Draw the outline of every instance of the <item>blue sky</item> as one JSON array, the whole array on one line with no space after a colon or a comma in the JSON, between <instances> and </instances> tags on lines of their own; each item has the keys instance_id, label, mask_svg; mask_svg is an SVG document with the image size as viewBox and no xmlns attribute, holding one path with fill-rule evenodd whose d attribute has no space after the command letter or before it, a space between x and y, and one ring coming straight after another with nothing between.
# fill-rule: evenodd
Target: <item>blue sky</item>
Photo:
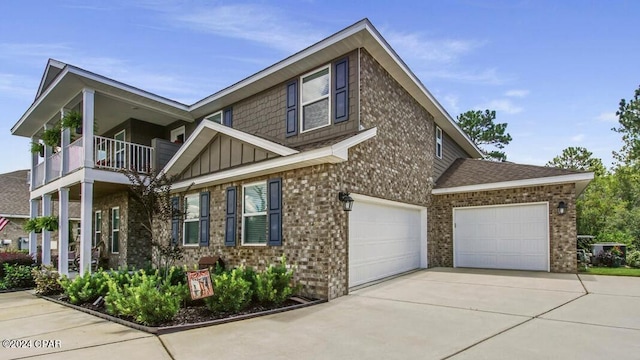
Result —
<instances>
[{"instance_id":1,"label":"blue sky","mask_svg":"<svg viewBox=\"0 0 640 360\"><path fill-rule=\"evenodd\" d=\"M620 98L630 98L640 82L640 42L636 38L640 1L521 1L515 0L385 1L305 0L289 1L221 1L123 0L101 1L77 0L35 1L0 1L0 151L0 173L30 167L29 139L10 136L10 129L32 103L48 58L54 58L178 101L190 104L238 81L364 18L368 17L392 46L453 117L469 109L491 109L497 111L497 121L506 123L514 141L505 148L509 161L542 165L569 146L585 146L609 166L612 162L611 151L621 149L621 137L610 129L618 124L615 114Z\"/></svg>"}]
</instances>

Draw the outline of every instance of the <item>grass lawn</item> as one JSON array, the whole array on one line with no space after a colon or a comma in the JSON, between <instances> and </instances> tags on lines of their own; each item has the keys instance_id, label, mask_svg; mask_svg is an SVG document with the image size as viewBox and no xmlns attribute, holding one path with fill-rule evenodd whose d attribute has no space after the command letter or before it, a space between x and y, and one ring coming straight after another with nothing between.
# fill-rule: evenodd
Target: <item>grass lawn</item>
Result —
<instances>
[{"instance_id":1,"label":"grass lawn","mask_svg":"<svg viewBox=\"0 0 640 360\"><path fill-rule=\"evenodd\" d=\"M624 276L635 276L640 277L640 268L629 268L621 267L617 268L599 267L590 267L584 271L584 267L580 269L580 273L584 273L596 275L603 275Z\"/></svg>"}]
</instances>

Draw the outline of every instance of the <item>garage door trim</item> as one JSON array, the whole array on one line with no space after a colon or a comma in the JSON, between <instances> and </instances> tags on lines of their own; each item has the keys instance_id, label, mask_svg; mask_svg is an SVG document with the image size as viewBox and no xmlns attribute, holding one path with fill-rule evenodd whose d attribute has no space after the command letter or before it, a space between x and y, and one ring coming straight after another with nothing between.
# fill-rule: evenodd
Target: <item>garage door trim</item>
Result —
<instances>
[{"instance_id":1,"label":"garage door trim","mask_svg":"<svg viewBox=\"0 0 640 360\"><path fill-rule=\"evenodd\" d=\"M549 208L549 201L541 201L539 202L530 202L520 203L504 204L486 205L476 206L454 207L452 209L452 219L453 261L454 268L458 267L456 255L456 246L457 241L455 224L456 214L456 210L490 208L503 207L524 206L541 205L545 205L546 209L545 223L546 229L546 239L547 257L546 261L547 265L546 271L550 273L551 259L550 229Z\"/></svg>"},{"instance_id":2,"label":"garage door trim","mask_svg":"<svg viewBox=\"0 0 640 360\"><path fill-rule=\"evenodd\" d=\"M417 205L404 203L355 193L351 193L350 195L354 200L353 209L357 212L358 203L360 202L395 207L412 210L418 210L420 214L420 268L428 268L427 255L428 238L427 227L427 207ZM350 214L349 219L346 223L350 223ZM346 242L350 242L349 237Z\"/></svg>"}]
</instances>

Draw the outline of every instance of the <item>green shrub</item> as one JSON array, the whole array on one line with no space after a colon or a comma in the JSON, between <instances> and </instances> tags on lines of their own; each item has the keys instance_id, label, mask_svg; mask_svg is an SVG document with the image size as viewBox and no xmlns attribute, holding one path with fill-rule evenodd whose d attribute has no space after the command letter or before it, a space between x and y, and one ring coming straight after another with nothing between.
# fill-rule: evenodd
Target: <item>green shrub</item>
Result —
<instances>
[{"instance_id":1,"label":"green shrub","mask_svg":"<svg viewBox=\"0 0 640 360\"><path fill-rule=\"evenodd\" d=\"M627 254L626 261L627 265L632 266L630 267L640 268L640 251L636 250Z\"/></svg>"},{"instance_id":2,"label":"green shrub","mask_svg":"<svg viewBox=\"0 0 640 360\"><path fill-rule=\"evenodd\" d=\"M36 294L45 295L50 295L59 294L64 291L60 283L60 276L53 266L42 266L39 268L32 268L31 273L34 279L36 287Z\"/></svg>"},{"instance_id":3,"label":"green shrub","mask_svg":"<svg viewBox=\"0 0 640 360\"><path fill-rule=\"evenodd\" d=\"M246 307L251 300L251 283L243 278L245 272L243 268L237 268L229 272L224 272L220 274L211 276L214 290L214 295L206 298L204 300L209 310L216 312L238 312Z\"/></svg>"},{"instance_id":4,"label":"green shrub","mask_svg":"<svg viewBox=\"0 0 640 360\"><path fill-rule=\"evenodd\" d=\"M256 299L261 303L270 304L282 304L287 298L293 294L294 289L291 285L294 273L293 270L288 270L286 266L286 260L283 255L279 264L275 265L271 265L263 272L256 275L255 280Z\"/></svg>"},{"instance_id":5,"label":"green shrub","mask_svg":"<svg viewBox=\"0 0 640 360\"><path fill-rule=\"evenodd\" d=\"M148 274L142 270L130 276L127 284L120 286L116 280L110 278L107 282L108 294L105 298L105 304L108 313L113 315L132 318L136 321L145 325L156 325L172 319L177 313L188 292L186 284L172 285L160 276L157 271L153 274ZM170 270L168 278L172 276L174 270Z\"/></svg>"},{"instance_id":6,"label":"green shrub","mask_svg":"<svg viewBox=\"0 0 640 360\"><path fill-rule=\"evenodd\" d=\"M85 272L82 276L78 276L72 280L65 276L60 281L65 293L72 304L79 304L92 302L101 296L106 296L108 289L107 283L110 278L109 274L99 269L98 271L93 273Z\"/></svg>"},{"instance_id":7,"label":"green shrub","mask_svg":"<svg viewBox=\"0 0 640 360\"><path fill-rule=\"evenodd\" d=\"M3 287L6 289L11 289L30 288L35 285L33 277L31 273L32 267L27 265L11 265L5 262L3 265L4 276L2 279Z\"/></svg>"},{"instance_id":8,"label":"green shrub","mask_svg":"<svg viewBox=\"0 0 640 360\"><path fill-rule=\"evenodd\" d=\"M29 254L22 251L4 251L0 253L0 279L4 277L4 269L3 264L16 265L21 265L30 266L35 264L35 261Z\"/></svg>"}]
</instances>

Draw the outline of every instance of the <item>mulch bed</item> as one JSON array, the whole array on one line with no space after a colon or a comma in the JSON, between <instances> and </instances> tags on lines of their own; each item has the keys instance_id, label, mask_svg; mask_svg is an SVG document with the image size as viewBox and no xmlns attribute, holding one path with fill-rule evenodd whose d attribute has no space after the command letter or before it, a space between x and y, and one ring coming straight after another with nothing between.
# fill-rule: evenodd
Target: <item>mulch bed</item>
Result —
<instances>
[{"instance_id":1,"label":"mulch bed","mask_svg":"<svg viewBox=\"0 0 640 360\"><path fill-rule=\"evenodd\" d=\"M325 302L326 300L309 299L302 297L292 297L280 305L265 306L263 305L253 305L239 313L214 313L208 310L202 301L196 302L187 307L180 309L175 317L171 321L154 326L147 326L137 323L132 319L113 316L107 313L104 305L94 305L90 303L78 305L74 305L67 301L64 295L39 296L40 297L59 304L66 306L130 327L157 335L226 323L293 310L310 306Z\"/></svg>"}]
</instances>

